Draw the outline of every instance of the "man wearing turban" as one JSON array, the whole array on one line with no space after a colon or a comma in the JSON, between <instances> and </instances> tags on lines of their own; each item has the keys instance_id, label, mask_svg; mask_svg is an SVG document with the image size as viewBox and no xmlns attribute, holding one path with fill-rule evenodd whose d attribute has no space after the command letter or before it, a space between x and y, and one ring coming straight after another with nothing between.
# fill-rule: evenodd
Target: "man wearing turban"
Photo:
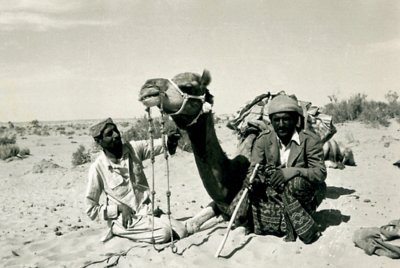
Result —
<instances>
[{"instance_id":1,"label":"man wearing turban","mask_svg":"<svg viewBox=\"0 0 400 268\"><path fill-rule=\"evenodd\" d=\"M254 231L258 234L268 234L284 236L286 241L295 241L297 236L306 244L312 243L319 238L320 234L312 215L325 197L326 189L325 179L327 174L324 162L322 144L319 137L313 133L301 129L303 117L303 112L295 99L287 95L281 94L271 100L268 107L268 112L272 127L264 131L259 135L254 143L251 158L250 174L257 163L264 167L252 185L249 198Z\"/></svg>"},{"instance_id":2,"label":"man wearing turban","mask_svg":"<svg viewBox=\"0 0 400 268\"><path fill-rule=\"evenodd\" d=\"M93 220L97 218L106 220L110 229L103 242L114 236L124 237L135 241L161 243L169 241L175 238L184 238L187 234L184 224L171 218L173 237L171 237L170 224L166 215L159 217L151 217L152 213L149 186L143 170L142 161L151 157L151 147L149 141L132 141L123 143L118 128L110 117L90 127L90 133L96 142L103 150L90 167L86 195L87 215ZM173 154L176 148L179 137L175 134L170 134L168 138L167 145L168 151ZM158 155L163 152L162 140L157 138L154 142L153 154ZM107 200L104 204L100 204L100 196L104 192Z\"/></svg>"}]
</instances>

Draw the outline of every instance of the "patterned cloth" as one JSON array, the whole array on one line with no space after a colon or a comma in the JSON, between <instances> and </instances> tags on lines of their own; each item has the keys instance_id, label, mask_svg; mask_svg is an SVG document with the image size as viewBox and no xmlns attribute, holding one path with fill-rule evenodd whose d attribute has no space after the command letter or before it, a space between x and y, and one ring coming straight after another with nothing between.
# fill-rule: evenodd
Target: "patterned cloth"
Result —
<instances>
[{"instance_id":1,"label":"patterned cloth","mask_svg":"<svg viewBox=\"0 0 400 268\"><path fill-rule=\"evenodd\" d=\"M324 196L326 186L322 185L318 187L314 187L306 180L300 177L296 177L287 184L281 193L276 192L272 187L268 186L264 195L258 198L254 196L252 205L254 228L255 234L272 234L280 236L286 234L287 240L294 241L297 234L303 242L309 242L318 231L317 226L311 215L322 200L316 196Z\"/></svg>"},{"instance_id":2,"label":"patterned cloth","mask_svg":"<svg viewBox=\"0 0 400 268\"><path fill-rule=\"evenodd\" d=\"M252 187L249 196L241 206L239 210L236 225L245 225L256 234L263 235L275 235L280 237L286 235L286 241L295 241L297 236L305 243L309 243L313 241L318 232L317 225L311 215L322 201L325 195L326 189L325 183L315 185L301 177L296 177L290 181L279 193L266 183L257 185ZM244 190L244 187L234 199L229 210L232 212Z\"/></svg>"}]
</instances>

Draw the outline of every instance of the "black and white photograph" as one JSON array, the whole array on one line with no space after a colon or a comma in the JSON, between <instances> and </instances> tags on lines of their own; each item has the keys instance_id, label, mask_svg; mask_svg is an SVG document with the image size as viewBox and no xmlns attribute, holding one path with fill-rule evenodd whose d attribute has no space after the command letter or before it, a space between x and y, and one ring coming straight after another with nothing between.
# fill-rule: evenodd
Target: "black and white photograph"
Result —
<instances>
[{"instance_id":1,"label":"black and white photograph","mask_svg":"<svg viewBox=\"0 0 400 268\"><path fill-rule=\"evenodd\" d=\"M357 267L395 268L400 266L400 2L396 0L131 0L0 0L0 266L17 268L68 267L171 267L175 268L218 267L346 268Z\"/></svg>"}]
</instances>

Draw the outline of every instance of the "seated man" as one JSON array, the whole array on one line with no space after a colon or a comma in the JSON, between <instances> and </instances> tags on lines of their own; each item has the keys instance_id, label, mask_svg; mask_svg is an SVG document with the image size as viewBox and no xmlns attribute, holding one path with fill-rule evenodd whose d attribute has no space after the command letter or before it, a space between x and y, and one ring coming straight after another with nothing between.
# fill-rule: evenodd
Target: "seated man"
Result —
<instances>
[{"instance_id":1,"label":"seated man","mask_svg":"<svg viewBox=\"0 0 400 268\"><path fill-rule=\"evenodd\" d=\"M302 117L302 110L298 105L296 100L286 95L279 95L270 101L268 112L273 129L264 130L256 139L252 152L249 174L252 172L256 163L264 167L253 184L249 195L251 211L254 225L254 232L258 234L271 234L281 236L286 235L285 241L294 241L298 235L304 243L313 243L320 235L312 215L325 196L326 188L325 180L327 175L326 168L324 164L322 144L318 136L312 133L300 129Z\"/></svg>"},{"instance_id":2,"label":"seated man","mask_svg":"<svg viewBox=\"0 0 400 268\"><path fill-rule=\"evenodd\" d=\"M143 171L142 161L151 157L150 143L146 141L132 141L128 143L122 143L120 133L110 117L90 128L90 132L96 142L103 150L91 166L89 172L89 177L86 194L87 214L92 220L98 217L107 221L110 228L108 235L102 241L110 239L113 235L128 238L136 241L161 243L170 241L172 239L185 237L187 233L183 223L171 219L174 238L171 237L170 224L167 216L155 217L153 223L149 186ZM167 144L169 152L175 152L179 135L169 135ZM162 140L157 138L154 142L154 155L160 155L163 151ZM106 204L99 204L100 195L104 192L106 196Z\"/></svg>"}]
</instances>

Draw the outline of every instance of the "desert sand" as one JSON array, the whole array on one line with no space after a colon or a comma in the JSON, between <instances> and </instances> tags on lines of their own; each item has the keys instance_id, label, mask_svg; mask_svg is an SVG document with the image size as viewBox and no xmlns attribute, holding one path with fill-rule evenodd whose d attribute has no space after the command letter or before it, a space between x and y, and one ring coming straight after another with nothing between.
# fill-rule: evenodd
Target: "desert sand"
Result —
<instances>
[{"instance_id":1,"label":"desert sand","mask_svg":"<svg viewBox=\"0 0 400 268\"><path fill-rule=\"evenodd\" d=\"M82 267L90 262L103 260L111 253L118 253L131 249L127 254L119 259L118 267L296 267L399 267L399 261L377 256L369 256L353 245L352 238L354 231L361 227L381 226L393 219L400 218L400 169L392 164L400 158L400 125L394 120L389 127L374 128L357 122L337 125L338 131L334 138L353 150L357 166L341 170L328 169L328 194L318 210L317 216L324 235L312 245L305 245L300 241L288 243L277 237L267 236L246 235L242 227L231 231L220 258L213 257L226 230L227 222L220 223L211 228L192 235L176 243L177 253L173 253L166 244L160 253L150 245L117 238L105 243L99 242L106 229L105 222L91 220L85 215L84 195L89 163L74 168L71 163L72 154L80 144L90 149L92 141L83 128L71 135L53 133L49 136L26 135L24 139L18 136L17 145L30 148L31 155L25 159L8 162L0 161L0 196L1 210L0 233L0 267ZM198 174L193 155L178 149L177 153L169 159L171 186L172 217L183 219L192 216L211 201L204 188ZM157 206L166 211L166 197L165 162L161 155L156 160L156 178ZM216 126L218 136L227 154L231 156L235 153L236 137L231 131L222 124ZM145 170L150 181L151 162L145 161ZM108 263L102 262L88 267L105 267ZM115 256L110 261L115 262Z\"/></svg>"}]
</instances>

